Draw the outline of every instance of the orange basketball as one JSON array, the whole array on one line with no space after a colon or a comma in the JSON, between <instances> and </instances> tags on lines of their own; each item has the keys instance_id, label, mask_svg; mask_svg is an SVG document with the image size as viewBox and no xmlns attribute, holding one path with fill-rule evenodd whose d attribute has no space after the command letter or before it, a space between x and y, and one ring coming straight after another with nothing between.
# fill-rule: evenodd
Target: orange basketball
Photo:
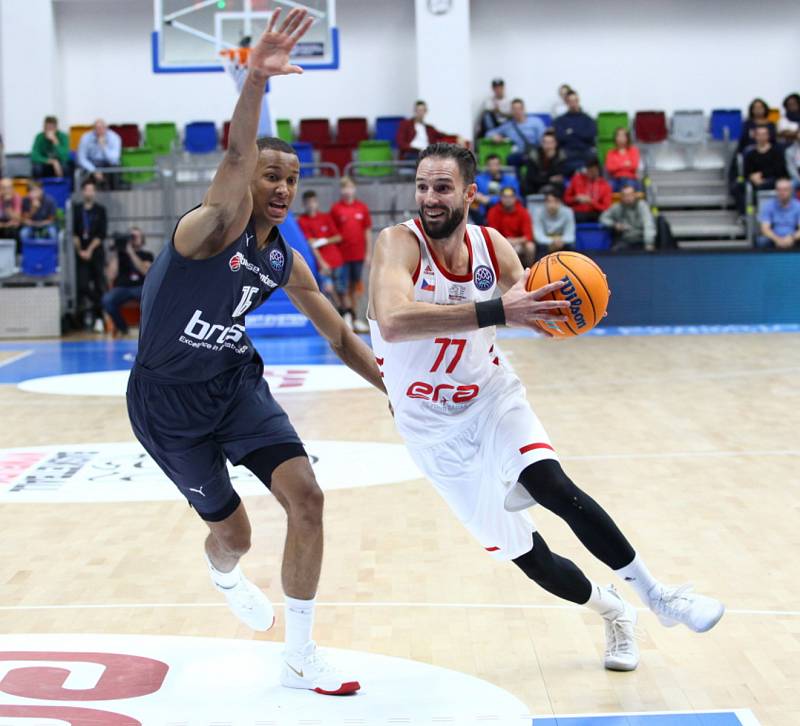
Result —
<instances>
[{"instance_id":1,"label":"orange basketball","mask_svg":"<svg viewBox=\"0 0 800 726\"><path fill-rule=\"evenodd\" d=\"M583 334L595 327L602 319L606 310L610 293L607 282L606 276L596 263L586 256L578 253L561 251L547 255L538 261L531 270L527 283L527 291L533 291L542 287L549 283L563 280L566 284L558 291L551 293L550 298L554 300L568 300L571 304L567 315L568 321L538 321L538 326L555 337L569 337Z\"/></svg>"}]
</instances>

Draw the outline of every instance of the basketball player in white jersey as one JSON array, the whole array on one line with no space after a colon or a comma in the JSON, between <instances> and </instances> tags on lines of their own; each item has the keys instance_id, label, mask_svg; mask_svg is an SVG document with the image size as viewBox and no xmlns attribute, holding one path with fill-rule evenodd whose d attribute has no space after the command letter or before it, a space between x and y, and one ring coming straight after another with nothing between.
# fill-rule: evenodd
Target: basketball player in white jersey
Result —
<instances>
[{"instance_id":1,"label":"basketball player in white jersey","mask_svg":"<svg viewBox=\"0 0 800 726\"><path fill-rule=\"evenodd\" d=\"M525 509L537 503L563 518L587 549L629 584L666 627L682 623L698 633L711 629L725 613L722 603L682 587L669 587L657 581L607 513L565 475L547 434L526 399L525 390L516 376L501 365L494 346L497 324L535 328L535 320L563 319L568 303L545 299L563 283L557 282L530 293L525 290L526 274L509 242L496 231L467 224L467 212L475 196L476 159L470 150L449 144L433 144L420 155L416 176L416 199L420 217L384 230L377 240L370 282L370 324L373 347L393 408L396 425L416 463L476 540L497 559L512 561L550 593L598 612L605 621L606 640L605 667L612 670L635 670L640 659L634 633L637 611L612 588L592 583L574 563L550 551Z\"/></svg>"}]
</instances>

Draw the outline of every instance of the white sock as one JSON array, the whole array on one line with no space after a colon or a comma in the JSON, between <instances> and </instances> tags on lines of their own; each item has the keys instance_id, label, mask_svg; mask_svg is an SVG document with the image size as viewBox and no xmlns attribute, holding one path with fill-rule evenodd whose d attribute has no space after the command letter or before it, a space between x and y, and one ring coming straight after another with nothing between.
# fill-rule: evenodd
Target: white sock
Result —
<instances>
[{"instance_id":1,"label":"white sock","mask_svg":"<svg viewBox=\"0 0 800 726\"><path fill-rule=\"evenodd\" d=\"M620 595L615 592L611 587L604 587L592 582L592 593L589 599L584 606L600 614L604 619L613 620L624 612L625 605Z\"/></svg>"},{"instance_id":2,"label":"white sock","mask_svg":"<svg viewBox=\"0 0 800 726\"><path fill-rule=\"evenodd\" d=\"M286 651L295 653L303 651L306 646L310 641L314 618L315 599L307 600L302 600L285 596L285 618L286 622L285 633Z\"/></svg>"},{"instance_id":3,"label":"white sock","mask_svg":"<svg viewBox=\"0 0 800 726\"><path fill-rule=\"evenodd\" d=\"M660 584L652 575L638 553L634 559L628 566L615 570L615 574L633 587L644 604L649 606L650 601L649 594L652 589Z\"/></svg>"},{"instance_id":4,"label":"white sock","mask_svg":"<svg viewBox=\"0 0 800 726\"><path fill-rule=\"evenodd\" d=\"M217 586L224 588L229 589L235 586L240 580L242 576L238 562L230 572L221 572L214 566L209 557L207 552L204 552L212 580Z\"/></svg>"}]
</instances>

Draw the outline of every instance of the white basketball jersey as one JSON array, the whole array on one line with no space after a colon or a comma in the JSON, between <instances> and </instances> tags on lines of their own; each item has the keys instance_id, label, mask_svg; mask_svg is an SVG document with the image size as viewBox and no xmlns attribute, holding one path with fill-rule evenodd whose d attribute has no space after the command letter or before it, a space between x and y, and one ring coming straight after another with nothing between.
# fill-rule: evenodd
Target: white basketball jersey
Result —
<instances>
[{"instance_id":1,"label":"white basketball jersey","mask_svg":"<svg viewBox=\"0 0 800 726\"><path fill-rule=\"evenodd\" d=\"M495 350L495 327L442 335L434 338L390 343L383 339L377 321L370 319L372 345L393 407L397 430L409 442L428 446L453 435L453 428L468 425L507 384L517 379L501 366ZM497 288L499 270L490 236L486 228L468 225L464 240L469 254L468 273L456 276L442 268L418 218L404 223L418 238L420 250L420 262L414 274L414 299L421 302L448 305L490 300L500 294Z\"/></svg>"}]
</instances>

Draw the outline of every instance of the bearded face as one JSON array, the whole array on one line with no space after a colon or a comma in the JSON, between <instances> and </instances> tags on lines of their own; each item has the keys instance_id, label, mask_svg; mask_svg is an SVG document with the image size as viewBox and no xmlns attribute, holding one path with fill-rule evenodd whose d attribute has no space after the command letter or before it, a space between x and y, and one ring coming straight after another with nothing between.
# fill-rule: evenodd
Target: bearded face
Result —
<instances>
[{"instance_id":1,"label":"bearded face","mask_svg":"<svg viewBox=\"0 0 800 726\"><path fill-rule=\"evenodd\" d=\"M427 157L420 162L417 172L415 196L421 222L426 235L431 239L444 239L451 236L464 221L467 209L474 196L474 188L472 184L465 188L457 162L451 158Z\"/></svg>"}]
</instances>

